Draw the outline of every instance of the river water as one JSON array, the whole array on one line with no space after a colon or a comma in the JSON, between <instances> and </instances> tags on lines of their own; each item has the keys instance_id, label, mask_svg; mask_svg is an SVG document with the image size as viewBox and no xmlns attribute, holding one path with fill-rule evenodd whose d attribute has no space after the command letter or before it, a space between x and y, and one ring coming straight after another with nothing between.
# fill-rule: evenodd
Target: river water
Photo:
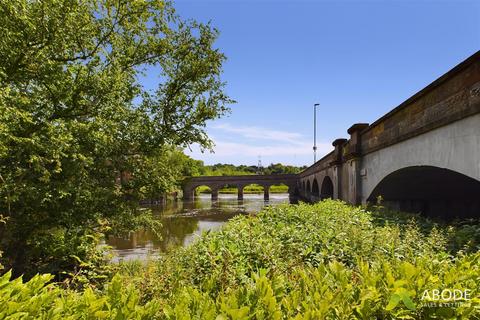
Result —
<instances>
[{"instance_id":1,"label":"river water","mask_svg":"<svg viewBox=\"0 0 480 320\"><path fill-rule=\"evenodd\" d=\"M270 199L265 201L262 194L244 194L244 200L237 200L237 194L219 194L218 201L211 201L210 194L201 194L193 201L172 201L163 206L150 207L162 224L161 239L159 239L146 229L133 233L124 238L110 238L105 242L112 247L115 256L113 261L117 261L136 259L145 260L177 247L187 245L196 239L205 231L218 229L227 221L236 215L243 214L256 213L266 205L274 205L282 203L288 203L289 199L288 193L270 194Z\"/></svg>"}]
</instances>

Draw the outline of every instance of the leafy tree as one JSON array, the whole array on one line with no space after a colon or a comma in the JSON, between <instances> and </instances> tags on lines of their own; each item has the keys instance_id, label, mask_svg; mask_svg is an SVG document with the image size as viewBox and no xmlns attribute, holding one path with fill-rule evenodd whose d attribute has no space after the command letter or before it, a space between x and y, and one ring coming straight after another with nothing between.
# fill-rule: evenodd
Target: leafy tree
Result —
<instances>
[{"instance_id":1,"label":"leafy tree","mask_svg":"<svg viewBox=\"0 0 480 320\"><path fill-rule=\"evenodd\" d=\"M264 169L264 173L267 174L293 174L298 173L302 171L308 167L305 166L299 167L288 165L284 165L280 163L274 164L273 163Z\"/></svg>"},{"instance_id":2,"label":"leafy tree","mask_svg":"<svg viewBox=\"0 0 480 320\"><path fill-rule=\"evenodd\" d=\"M241 165L236 166L232 164L223 164L219 163L217 164L204 166L203 163L198 163L199 170L195 171L191 176L198 175L216 176L237 175L250 175L257 174L258 170L257 166L253 166ZM271 164L267 167L262 169L263 174L293 174L298 173L307 168L305 166L299 167L277 163L278 164Z\"/></svg>"},{"instance_id":3,"label":"leafy tree","mask_svg":"<svg viewBox=\"0 0 480 320\"><path fill-rule=\"evenodd\" d=\"M224 55L212 46L219 32L209 25L180 19L169 2L157 0L12 0L0 2L0 139L0 212L7 220L0 230L4 266L14 269L15 274L77 270L87 260L95 256L93 235L110 230L129 230L148 221L138 208L138 200L150 194L170 190L181 173L173 169L178 160L176 148L198 143L205 149L212 146L204 130L206 121L220 117L228 111L228 104L233 102L223 91L224 84L220 79ZM146 72L158 75L158 88L153 92L146 90L140 81Z\"/></svg>"}]
</instances>

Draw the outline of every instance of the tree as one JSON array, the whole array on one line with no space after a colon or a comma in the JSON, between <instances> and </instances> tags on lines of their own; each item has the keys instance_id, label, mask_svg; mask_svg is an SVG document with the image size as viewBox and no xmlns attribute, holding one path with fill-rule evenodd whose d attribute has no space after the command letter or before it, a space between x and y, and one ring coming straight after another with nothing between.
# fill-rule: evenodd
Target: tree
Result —
<instances>
[{"instance_id":1,"label":"tree","mask_svg":"<svg viewBox=\"0 0 480 320\"><path fill-rule=\"evenodd\" d=\"M284 165L280 163L275 164L271 163L268 167L264 169L264 173L267 174L295 174L300 172L305 169L306 169L306 166L299 167L288 165Z\"/></svg>"},{"instance_id":2,"label":"tree","mask_svg":"<svg viewBox=\"0 0 480 320\"><path fill-rule=\"evenodd\" d=\"M175 149L197 143L206 149L212 146L204 130L206 121L220 117L228 111L228 104L234 102L223 92L224 84L220 79L224 55L212 46L219 32L209 25L180 19L169 2L157 0L11 0L0 3L0 131L0 214L7 219L0 231L4 265L14 268L15 273L55 272L75 269L94 253L92 235L109 230L131 229L146 221L137 201L151 192L167 191L173 187L177 175L170 162ZM156 92L147 91L139 81L146 72L158 74L159 83Z\"/></svg>"}]
</instances>

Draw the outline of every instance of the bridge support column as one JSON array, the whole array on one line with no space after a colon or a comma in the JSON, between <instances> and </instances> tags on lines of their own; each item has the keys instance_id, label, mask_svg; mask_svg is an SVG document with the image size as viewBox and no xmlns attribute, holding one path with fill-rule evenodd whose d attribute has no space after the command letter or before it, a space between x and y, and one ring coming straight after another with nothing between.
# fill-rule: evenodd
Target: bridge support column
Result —
<instances>
[{"instance_id":1,"label":"bridge support column","mask_svg":"<svg viewBox=\"0 0 480 320\"><path fill-rule=\"evenodd\" d=\"M348 185L345 191L345 200L353 205L357 205L361 204L361 192L360 169L360 159L354 158L347 161Z\"/></svg>"},{"instance_id":2,"label":"bridge support column","mask_svg":"<svg viewBox=\"0 0 480 320\"><path fill-rule=\"evenodd\" d=\"M213 189L212 187L211 192L211 200L214 201L218 200L218 189Z\"/></svg>"},{"instance_id":3,"label":"bridge support column","mask_svg":"<svg viewBox=\"0 0 480 320\"><path fill-rule=\"evenodd\" d=\"M184 189L183 192L183 200L190 201L194 200L194 190L186 189Z\"/></svg>"},{"instance_id":4,"label":"bridge support column","mask_svg":"<svg viewBox=\"0 0 480 320\"><path fill-rule=\"evenodd\" d=\"M332 146L335 148L334 153L334 157L335 155L334 161L329 164L333 167L333 182L332 180L334 186L333 199L345 199L344 193L342 189L343 187L342 181L343 177L342 175L343 167L343 154L344 146L347 144L348 140L343 138L340 138L333 141Z\"/></svg>"},{"instance_id":5,"label":"bridge support column","mask_svg":"<svg viewBox=\"0 0 480 320\"><path fill-rule=\"evenodd\" d=\"M269 200L269 187L267 186L265 187L264 188L264 200Z\"/></svg>"},{"instance_id":6,"label":"bridge support column","mask_svg":"<svg viewBox=\"0 0 480 320\"><path fill-rule=\"evenodd\" d=\"M368 127L368 124L364 123L358 123L351 126L347 131L350 135L350 139L348 147L348 151L345 156L347 168L348 176L348 192L346 195L347 201L352 204L357 205L361 203L361 187L360 166L362 154L361 145L361 139L360 135L361 131Z\"/></svg>"},{"instance_id":7,"label":"bridge support column","mask_svg":"<svg viewBox=\"0 0 480 320\"><path fill-rule=\"evenodd\" d=\"M239 186L238 189L238 200L243 200L244 196L244 192L243 187Z\"/></svg>"}]
</instances>

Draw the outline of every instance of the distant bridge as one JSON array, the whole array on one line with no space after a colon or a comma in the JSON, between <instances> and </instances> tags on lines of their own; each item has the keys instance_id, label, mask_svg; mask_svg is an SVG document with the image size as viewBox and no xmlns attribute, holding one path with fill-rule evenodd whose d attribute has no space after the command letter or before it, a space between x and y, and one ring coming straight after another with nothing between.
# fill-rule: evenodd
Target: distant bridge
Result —
<instances>
[{"instance_id":1,"label":"distant bridge","mask_svg":"<svg viewBox=\"0 0 480 320\"><path fill-rule=\"evenodd\" d=\"M280 175L250 175L228 176L209 176L193 177L185 181L183 189L184 199L189 200L193 199L195 189L200 186L208 186L211 190L212 200L216 200L218 197L218 193L219 189L227 185L236 187L238 191L238 199L243 200L243 190L245 186L253 184L261 185L264 190L264 199L269 200L269 188L273 185L286 184L289 188L289 193L294 194L296 189L295 190L298 180L298 175L294 174L282 174Z\"/></svg>"},{"instance_id":2,"label":"distant bridge","mask_svg":"<svg viewBox=\"0 0 480 320\"><path fill-rule=\"evenodd\" d=\"M480 217L480 50L372 124L360 123L355 124L348 129L349 139L337 139L332 143L334 150L302 172L288 178L289 192L303 200L314 202L326 198L342 199L352 204L363 204L375 202L378 197L382 197L385 205L399 210L421 212L430 215L450 217L455 216L471 216ZM193 178L185 187L186 197L190 197L194 186L200 184L202 178L206 182L212 177ZM222 177L213 188L218 188L222 183L239 182L238 177ZM275 179L274 176L263 176L267 179ZM262 176L249 176L254 180Z\"/></svg>"}]
</instances>

